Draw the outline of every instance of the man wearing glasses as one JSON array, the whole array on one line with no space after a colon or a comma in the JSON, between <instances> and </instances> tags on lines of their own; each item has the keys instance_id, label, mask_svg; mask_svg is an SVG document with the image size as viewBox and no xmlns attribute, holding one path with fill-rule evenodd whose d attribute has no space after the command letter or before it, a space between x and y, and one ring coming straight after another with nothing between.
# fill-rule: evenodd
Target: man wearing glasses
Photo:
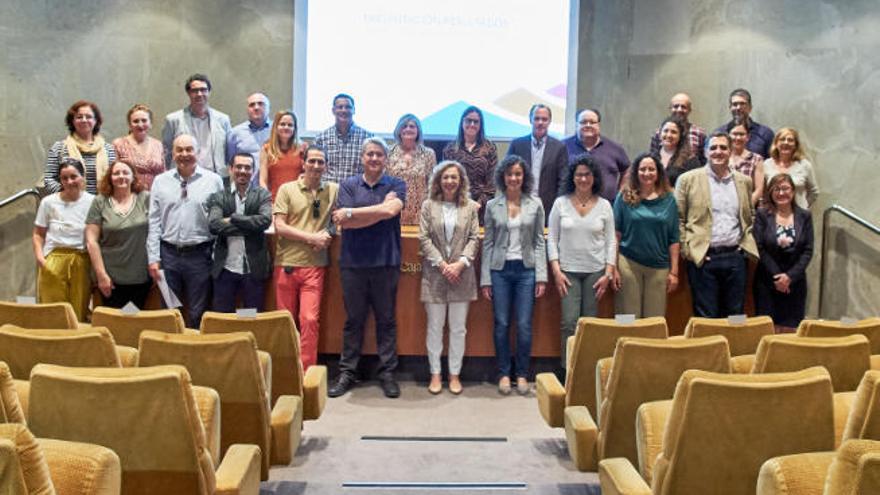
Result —
<instances>
[{"instance_id":1,"label":"man wearing glasses","mask_svg":"<svg viewBox=\"0 0 880 495\"><path fill-rule=\"evenodd\" d=\"M213 236L210 232L206 204L209 197L223 188L222 179L216 174L197 166L198 144L193 136L182 134L174 139L171 149L176 168L165 172L156 177L151 188L147 247L150 276L158 283L161 279L160 269L164 271L165 279L170 289L185 301L188 309L186 323L189 328L199 328L202 315L206 309L211 295L211 276Z\"/></svg>"},{"instance_id":2,"label":"man wearing glasses","mask_svg":"<svg viewBox=\"0 0 880 495\"><path fill-rule=\"evenodd\" d=\"M764 157L769 157L770 150L775 134L771 128L755 121L751 118L752 106L752 99L749 91L743 88L737 88L730 93L729 98L729 107L731 115L731 121L719 127L715 132L723 132L727 130L728 126L734 123L743 123L748 131L749 138L745 148L752 152L759 154Z\"/></svg>"},{"instance_id":3,"label":"man wearing glasses","mask_svg":"<svg viewBox=\"0 0 880 495\"><path fill-rule=\"evenodd\" d=\"M172 155L171 149L173 140L179 135L186 134L194 137L199 147L197 161L199 166L222 176L227 176L226 142L228 133L232 130L228 115L210 107L208 103L212 87L209 78L202 74L192 74L185 83L185 89L190 102L189 106L171 113L166 116L162 134L162 140L166 155L166 162L170 167Z\"/></svg>"},{"instance_id":4,"label":"man wearing glasses","mask_svg":"<svg viewBox=\"0 0 880 495\"><path fill-rule=\"evenodd\" d=\"M589 153L599 166L603 186L600 192L600 196L613 203L616 197L621 179L629 165L629 160L622 146L600 134L601 114L597 109L585 109L578 113L577 121L578 129L577 133L567 138L563 141L567 148L569 160L584 153Z\"/></svg>"},{"instance_id":5,"label":"man wearing glasses","mask_svg":"<svg viewBox=\"0 0 880 495\"><path fill-rule=\"evenodd\" d=\"M334 97L332 110L335 120L335 124L322 132L315 137L315 144L324 148L326 152L327 170L325 180L339 183L345 178L363 173L360 161L360 148L362 142L373 134L354 124L353 117L355 110L354 98L348 94L340 93Z\"/></svg>"},{"instance_id":6,"label":"man wearing glasses","mask_svg":"<svg viewBox=\"0 0 880 495\"><path fill-rule=\"evenodd\" d=\"M326 152L320 147L313 144L306 149L302 175L297 180L283 184L278 191L273 210L277 241L276 245L274 279L277 309L287 309L296 321L300 332L302 361L304 370L317 362L317 356L320 307L331 239L330 226L331 213L335 208L338 191L338 184L322 180L326 170Z\"/></svg>"},{"instance_id":7,"label":"man wearing glasses","mask_svg":"<svg viewBox=\"0 0 880 495\"><path fill-rule=\"evenodd\" d=\"M695 316L719 318L743 313L747 275L746 254L758 259L757 246L752 234L753 216L751 197L753 186L750 178L730 169L729 162L731 147L730 137L725 133L713 133L709 139L707 165L682 174L676 182L675 195L679 214L681 254L687 261L688 278L693 297L693 311Z\"/></svg>"},{"instance_id":8,"label":"man wearing glasses","mask_svg":"<svg viewBox=\"0 0 880 495\"><path fill-rule=\"evenodd\" d=\"M251 184L255 167L254 157L249 153L243 151L234 155L229 166L229 178L224 180L224 190L212 194L207 202L210 232L218 237L215 244L212 272L213 280L213 297L212 310L222 312L234 312L236 297L240 298L246 308L256 308L259 312L264 309L265 281L270 276L270 260L267 248L265 231L272 223L272 202L270 192L265 188Z\"/></svg>"}]
</instances>

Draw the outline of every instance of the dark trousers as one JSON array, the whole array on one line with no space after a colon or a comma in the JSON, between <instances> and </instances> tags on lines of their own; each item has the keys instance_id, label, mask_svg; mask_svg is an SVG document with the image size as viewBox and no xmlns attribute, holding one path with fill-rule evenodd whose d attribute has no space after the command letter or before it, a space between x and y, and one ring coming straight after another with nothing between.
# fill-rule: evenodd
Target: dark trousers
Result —
<instances>
[{"instance_id":1,"label":"dark trousers","mask_svg":"<svg viewBox=\"0 0 880 495\"><path fill-rule=\"evenodd\" d=\"M379 361L378 376L390 376L398 364L396 345L396 296L399 277L399 266L370 268L344 268L340 269L344 304L347 316L343 331L343 348L339 363L340 372L355 375L361 354L365 324L369 309L373 310L376 328L377 350Z\"/></svg>"},{"instance_id":2,"label":"dark trousers","mask_svg":"<svg viewBox=\"0 0 880 495\"><path fill-rule=\"evenodd\" d=\"M153 284L152 280L140 284L115 284L109 297L103 298L103 305L115 308L121 308L130 302L136 305L139 309L143 309L150 290Z\"/></svg>"},{"instance_id":3,"label":"dark trousers","mask_svg":"<svg viewBox=\"0 0 880 495\"><path fill-rule=\"evenodd\" d=\"M211 243L204 243L195 248L184 251L179 251L173 247L163 242L160 249L161 257L161 266L164 271L165 277L169 287L186 307L186 324L188 328L198 329L203 315L211 298L211 284L212 248Z\"/></svg>"},{"instance_id":4,"label":"dark trousers","mask_svg":"<svg viewBox=\"0 0 880 495\"><path fill-rule=\"evenodd\" d=\"M706 259L701 267L688 260L688 278L691 289L695 316L717 318L744 313L744 302L746 289L747 271L747 262L745 257L739 249L731 251L706 255Z\"/></svg>"},{"instance_id":5,"label":"dark trousers","mask_svg":"<svg viewBox=\"0 0 880 495\"><path fill-rule=\"evenodd\" d=\"M220 312L229 313L234 312L236 299L240 297L244 308L255 308L260 312L264 310L265 290L264 281L253 276L234 273L224 268L213 281L213 295L212 310Z\"/></svg>"}]
</instances>

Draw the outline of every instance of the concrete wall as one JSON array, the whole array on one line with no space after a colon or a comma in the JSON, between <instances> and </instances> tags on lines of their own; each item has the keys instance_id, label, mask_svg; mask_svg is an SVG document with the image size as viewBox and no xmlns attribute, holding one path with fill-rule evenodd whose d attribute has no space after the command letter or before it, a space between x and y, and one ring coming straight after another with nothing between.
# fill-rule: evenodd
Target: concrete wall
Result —
<instances>
[{"instance_id":1,"label":"concrete wall","mask_svg":"<svg viewBox=\"0 0 880 495\"><path fill-rule=\"evenodd\" d=\"M665 115L669 97L677 91L688 91L695 105L692 120L711 130L728 119L727 94L740 85L752 90L755 119L776 128L787 125L798 128L815 164L823 193L813 213L837 202L880 224L880 208L869 173L877 169L880 123L880 29L880 3L874 0L581 0L578 106L596 106L603 110L603 134L621 142L632 156L646 148L650 134ZM80 98L97 100L105 115L104 135L111 138L125 133L124 112L138 100L152 105L158 121L153 135L159 135L162 115L186 104L182 83L191 72L203 71L213 79L212 105L230 114L234 123L245 119L244 98L257 89L268 93L276 111L291 105L293 0L115 0L6 0L0 4L0 150L7 177L0 185L1 198L40 179L46 148L66 133L62 119L69 104ZM880 291L876 238L863 236L851 223L836 221L841 227L830 257L829 316L880 314L880 298L865 296ZM30 270L28 222L19 220L1 225L0 256L13 262L0 265L0 279L19 278ZM818 259L811 266L811 309L816 310ZM7 212L0 222L20 215ZM16 294L28 285L16 283ZM0 287L0 298L11 296Z\"/></svg>"}]
</instances>

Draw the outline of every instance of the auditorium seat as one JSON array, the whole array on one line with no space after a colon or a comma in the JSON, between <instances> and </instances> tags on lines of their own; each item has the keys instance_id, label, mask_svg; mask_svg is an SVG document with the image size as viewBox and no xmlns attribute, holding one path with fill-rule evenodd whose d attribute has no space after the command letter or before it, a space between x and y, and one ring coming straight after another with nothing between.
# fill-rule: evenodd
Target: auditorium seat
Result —
<instances>
[{"instance_id":1,"label":"auditorium seat","mask_svg":"<svg viewBox=\"0 0 880 495\"><path fill-rule=\"evenodd\" d=\"M178 364L186 367L194 384L212 388L219 393L221 408L221 457L231 445L238 443L257 444L262 452L262 480L268 480L270 464L290 464L301 439L302 421L302 399L297 396L281 396L270 413L268 404L269 396L261 367L254 336L247 332L207 335L180 335L151 331L141 333L139 366Z\"/></svg>"},{"instance_id":2,"label":"auditorium seat","mask_svg":"<svg viewBox=\"0 0 880 495\"><path fill-rule=\"evenodd\" d=\"M26 409L21 403L18 392L8 365L4 362L0 360L0 423L26 423Z\"/></svg>"},{"instance_id":3,"label":"auditorium seat","mask_svg":"<svg viewBox=\"0 0 880 495\"><path fill-rule=\"evenodd\" d=\"M78 328L79 324L72 306L66 302L35 304L22 304L4 301L0 301L0 325L10 324L25 328L39 328L72 329Z\"/></svg>"},{"instance_id":4,"label":"auditorium seat","mask_svg":"<svg viewBox=\"0 0 880 495\"><path fill-rule=\"evenodd\" d=\"M730 357L727 340L720 336L691 339L650 339L626 337L619 338L613 357L600 360L599 367L606 366L610 368L609 379L604 399L600 403L598 418L594 420L585 406L573 406L565 408L565 427L569 453L577 468L582 471L596 471L598 459L613 457L625 457L634 465L639 464L635 432L635 418L638 407L644 402L671 399L681 374L688 369L696 369L726 373L730 372Z\"/></svg>"},{"instance_id":5,"label":"auditorium seat","mask_svg":"<svg viewBox=\"0 0 880 495\"><path fill-rule=\"evenodd\" d=\"M182 333L187 332L183 318L178 309L147 310L141 310L134 314L125 314L119 309L101 306L94 309L91 322L92 326L103 326L108 328L112 334L117 344L132 347L137 347L140 333L144 330L152 330L169 333Z\"/></svg>"},{"instance_id":6,"label":"auditorium seat","mask_svg":"<svg viewBox=\"0 0 880 495\"><path fill-rule=\"evenodd\" d=\"M789 334L767 336L763 338L756 354L751 373L768 373L794 371L814 366L824 366L830 373L835 392L855 391L865 372L870 369L870 344L864 335L852 335L840 337L800 337Z\"/></svg>"},{"instance_id":7,"label":"auditorium seat","mask_svg":"<svg viewBox=\"0 0 880 495\"><path fill-rule=\"evenodd\" d=\"M585 406L592 417L596 417L596 365L600 359L610 357L613 353L618 339L625 336L664 339L668 337L668 332L665 317L655 317L638 319L628 324L621 324L612 319L585 317L578 319L576 333L567 341L566 375L564 387L554 373L541 373L536 376L536 388L539 410L547 424L552 427L564 427L564 408L572 406Z\"/></svg>"},{"instance_id":8,"label":"auditorium seat","mask_svg":"<svg viewBox=\"0 0 880 495\"><path fill-rule=\"evenodd\" d=\"M639 424L641 440L647 437L662 438L661 450L653 462L650 486L626 458L612 458L599 461L599 478L603 495L652 493L658 495L687 494L716 495L754 494L760 467L769 458L781 455L832 449L834 444L834 430L831 377L825 369L817 367L795 372L754 375L722 374L691 369L683 373L672 400L646 403L640 407L638 416L653 418L649 424Z\"/></svg>"},{"instance_id":9,"label":"auditorium seat","mask_svg":"<svg viewBox=\"0 0 880 495\"><path fill-rule=\"evenodd\" d=\"M691 317L686 326L684 332L685 338L702 337L713 335L722 335L728 340L731 356L737 356L755 353L762 337L774 334L774 325L772 319L768 316L747 317L742 324L730 323L729 318L715 318Z\"/></svg>"},{"instance_id":10,"label":"auditorium seat","mask_svg":"<svg viewBox=\"0 0 880 495\"><path fill-rule=\"evenodd\" d=\"M826 479L835 469L828 470L837 458L840 462L858 464L857 458L848 453L852 446L850 442L867 440L874 441L872 449L879 456L871 462L880 461L880 420L880 371L868 371L864 376L856 392L846 423L841 448L837 451L815 452L775 457L764 463L759 476L758 493L768 495L772 494L803 495L822 492ZM880 493L880 492L859 492L847 491L835 486L830 493ZM875 465L874 476L880 475L880 471L876 470L880 465ZM838 475L837 482L842 481Z\"/></svg>"},{"instance_id":11,"label":"auditorium seat","mask_svg":"<svg viewBox=\"0 0 880 495\"><path fill-rule=\"evenodd\" d=\"M314 420L319 418L325 406L327 397L327 367L317 365L311 366L304 374L300 354L300 339L293 320L289 312L285 310L258 313L255 318L240 317L232 313L205 312L202 318L200 330L205 334L237 332L250 332L255 336L258 349L267 352L271 355L272 372L272 383L271 392L273 405L281 396L292 395L302 397L304 420Z\"/></svg>"},{"instance_id":12,"label":"auditorium seat","mask_svg":"<svg viewBox=\"0 0 880 495\"><path fill-rule=\"evenodd\" d=\"M260 467L260 450L258 446L237 444L230 447L216 470L207 442L205 429L200 417L189 374L185 368L175 365L138 368L70 368L42 364L35 367L31 375L31 391L28 425L37 436L105 445L115 451L120 458L122 473L122 493L133 495L165 493L197 494L232 493L255 495L259 493Z\"/></svg>"},{"instance_id":13,"label":"auditorium seat","mask_svg":"<svg viewBox=\"0 0 880 495\"><path fill-rule=\"evenodd\" d=\"M880 355L880 318L874 317L861 320L851 324L845 324L839 321L825 320L802 320L797 330L797 335L804 337L836 337L857 334L861 334L866 336L871 344L871 356Z\"/></svg>"},{"instance_id":14,"label":"auditorium seat","mask_svg":"<svg viewBox=\"0 0 880 495\"><path fill-rule=\"evenodd\" d=\"M48 494L77 495L116 495L120 493L121 470L119 456L108 448L93 444L36 438L24 424L16 423L0 424L0 493L8 495Z\"/></svg>"}]
</instances>

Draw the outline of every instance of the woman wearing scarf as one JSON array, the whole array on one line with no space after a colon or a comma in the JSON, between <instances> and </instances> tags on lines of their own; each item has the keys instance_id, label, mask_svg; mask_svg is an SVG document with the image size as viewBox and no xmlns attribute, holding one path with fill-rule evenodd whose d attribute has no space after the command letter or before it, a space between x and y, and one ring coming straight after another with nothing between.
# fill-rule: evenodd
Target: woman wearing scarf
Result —
<instances>
[{"instance_id":1,"label":"woman wearing scarf","mask_svg":"<svg viewBox=\"0 0 880 495\"><path fill-rule=\"evenodd\" d=\"M92 194L97 193L97 184L106 172L110 164L116 161L115 150L99 133L103 121L100 110L95 103L83 100L75 102L68 110L65 119L70 134L63 140L55 142L49 149L44 177L44 182L47 194L60 191L61 185L56 178L61 160L70 157L81 161L85 168L85 175L86 191Z\"/></svg>"}]
</instances>

